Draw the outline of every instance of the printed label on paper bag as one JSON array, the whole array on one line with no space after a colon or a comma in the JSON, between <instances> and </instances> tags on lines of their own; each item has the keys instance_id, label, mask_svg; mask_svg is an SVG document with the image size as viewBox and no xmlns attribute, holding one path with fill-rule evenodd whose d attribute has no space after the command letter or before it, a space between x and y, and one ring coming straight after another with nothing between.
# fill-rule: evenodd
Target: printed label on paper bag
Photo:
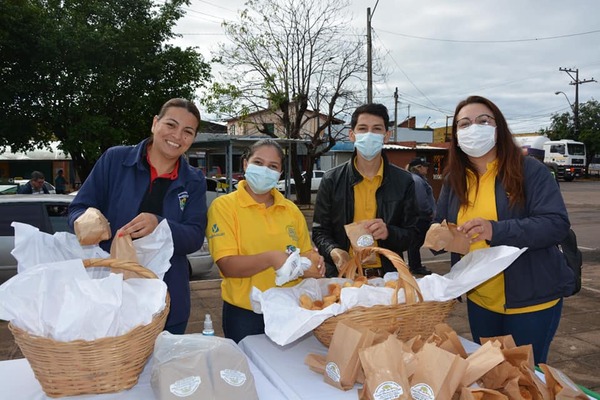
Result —
<instances>
[{"instance_id":1,"label":"printed label on paper bag","mask_svg":"<svg viewBox=\"0 0 600 400\"><path fill-rule=\"evenodd\" d=\"M201 380L200 376L191 376L186 378L179 380L170 385L170 392L178 397L187 397L193 394L198 388L200 386Z\"/></svg>"},{"instance_id":2,"label":"printed label on paper bag","mask_svg":"<svg viewBox=\"0 0 600 400\"><path fill-rule=\"evenodd\" d=\"M374 400L391 400L399 398L404 392L400 384L393 381L388 381L380 383L373 393Z\"/></svg>"},{"instance_id":3,"label":"printed label on paper bag","mask_svg":"<svg viewBox=\"0 0 600 400\"><path fill-rule=\"evenodd\" d=\"M228 369L220 370L220 377L227 383L232 386L238 387L243 385L246 381L246 376L243 372L235 370Z\"/></svg>"},{"instance_id":4,"label":"printed label on paper bag","mask_svg":"<svg viewBox=\"0 0 600 400\"><path fill-rule=\"evenodd\" d=\"M434 400L435 398L433 390L430 386L424 383L419 383L412 386L411 391L411 395L414 400Z\"/></svg>"},{"instance_id":5,"label":"printed label on paper bag","mask_svg":"<svg viewBox=\"0 0 600 400\"><path fill-rule=\"evenodd\" d=\"M364 234L366 235L361 235L357 240L357 245L361 247L368 247L373 245L374 244L374 240L373 236L369 234Z\"/></svg>"},{"instance_id":6,"label":"printed label on paper bag","mask_svg":"<svg viewBox=\"0 0 600 400\"><path fill-rule=\"evenodd\" d=\"M338 365L333 362L328 362L325 368L326 375L335 382L338 383L340 382L340 371Z\"/></svg>"}]
</instances>

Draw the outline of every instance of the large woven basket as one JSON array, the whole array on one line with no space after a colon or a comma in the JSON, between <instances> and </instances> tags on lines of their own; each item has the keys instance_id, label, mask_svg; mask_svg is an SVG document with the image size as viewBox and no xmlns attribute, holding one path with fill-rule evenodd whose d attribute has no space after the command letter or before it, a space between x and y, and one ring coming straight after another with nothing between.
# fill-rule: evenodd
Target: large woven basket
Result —
<instances>
[{"instance_id":1,"label":"large woven basket","mask_svg":"<svg viewBox=\"0 0 600 400\"><path fill-rule=\"evenodd\" d=\"M125 334L117 337L108 337L90 341L79 340L67 342L60 342L49 338L32 335L12 324L8 325L16 342L29 363L44 392L50 397L60 397L87 394L97 394L117 392L131 388L136 384L148 358L153 352L155 339L164 327L170 306L170 298L167 292L165 308L154 316L150 324L137 327ZM109 268L111 272L124 274L124 279L133 278L157 278L153 272L135 263L116 259L90 259L84 261L85 268Z\"/></svg>"},{"instance_id":2,"label":"large woven basket","mask_svg":"<svg viewBox=\"0 0 600 400\"><path fill-rule=\"evenodd\" d=\"M370 307L355 307L341 314L327 319L313 331L316 338L323 344L328 347L338 322L343 321L348 321L371 328L380 328L396 334L400 340L407 340L417 335L429 336L434 330L435 325L444 321L457 301L451 300L442 302L432 301L424 301L418 285L402 258L392 251L376 247L369 247L356 252L354 258L344 265L340 271L340 275L353 279L357 276L363 276L362 260L372 253L376 253L389 259L398 271L399 279L392 300L392 305L378 305ZM397 304L397 293L400 288L405 290L406 303Z\"/></svg>"}]
</instances>

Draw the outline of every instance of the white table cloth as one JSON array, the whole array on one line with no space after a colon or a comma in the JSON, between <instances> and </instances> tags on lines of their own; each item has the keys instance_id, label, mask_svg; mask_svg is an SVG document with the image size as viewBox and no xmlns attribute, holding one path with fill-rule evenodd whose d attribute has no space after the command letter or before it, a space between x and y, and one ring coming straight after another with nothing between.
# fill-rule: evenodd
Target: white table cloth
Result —
<instances>
[{"instance_id":1,"label":"white table cloth","mask_svg":"<svg viewBox=\"0 0 600 400\"><path fill-rule=\"evenodd\" d=\"M53 399L45 395L39 383L36 379L30 366L26 359L19 359L4 361L0 362L0 400L42 400ZM150 384L151 359L147 364L141 375L137 385L126 391L109 394L77 396L71 396L64 398L70 400L153 400L155 397ZM249 359L249 366L255 380L255 384L260 400L281 400L286 398L266 378L254 364Z\"/></svg>"},{"instance_id":2,"label":"white table cloth","mask_svg":"<svg viewBox=\"0 0 600 400\"><path fill-rule=\"evenodd\" d=\"M324 382L322 375L312 371L303 363L307 353L327 354L327 349L311 333L286 346L280 346L264 335L247 336L238 345L262 373L287 399L318 400L332 400L357 399L357 389L361 386L355 385L353 389L346 391L340 390ZM468 355L476 350L480 345L463 338L460 339ZM537 375L544 381L544 375L536 370Z\"/></svg>"}]
</instances>

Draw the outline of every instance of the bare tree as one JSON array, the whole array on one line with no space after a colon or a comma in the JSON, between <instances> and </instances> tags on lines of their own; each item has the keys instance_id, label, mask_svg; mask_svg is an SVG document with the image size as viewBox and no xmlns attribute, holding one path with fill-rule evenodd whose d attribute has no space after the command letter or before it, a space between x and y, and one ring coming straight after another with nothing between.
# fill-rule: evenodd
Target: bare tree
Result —
<instances>
[{"instance_id":1,"label":"bare tree","mask_svg":"<svg viewBox=\"0 0 600 400\"><path fill-rule=\"evenodd\" d=\"M337 138L337 131L331 129L331 125L345 115L363 99L364 84L362 80L366 73L366 58L364 36L350 30L345 11L348 7L349 1L323 0L249 0L239 15L239 21L223 24L232 44L221 44L219 56L225 68L221 82L214 84L206 103L211 111L243 118L251 112L267 109L273 110L283 130L275 133L259 120L256 126L257 130L270 135L293 139L304 139L306 144L292 144L290 156L298 203L310 204L310 179L302 183L301 170L298 160L298 145L306 145L307 155L303 168L307 171L306 177L311 177L314 161L334 145Z\"/></svg>"}]
</instances>

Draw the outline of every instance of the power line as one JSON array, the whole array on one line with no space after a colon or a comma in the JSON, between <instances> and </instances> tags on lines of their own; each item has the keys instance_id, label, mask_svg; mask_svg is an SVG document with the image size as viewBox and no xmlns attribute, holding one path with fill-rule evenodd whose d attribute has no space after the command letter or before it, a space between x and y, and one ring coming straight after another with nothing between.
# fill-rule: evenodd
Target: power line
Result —
<instances>
[{"instance_id":1,"label":"power line","mask_svg":"<svg viewBox=\"0 0 600 400\"><path fill-rule=\"evenodd\" d=\"M398 36L414 39L442 42L463 43L482 43L486 44L495 43L507 43L530 42L551 40L587 35L591 34L600 33L600 30L595 30L591 31L572 34L561 35L544 37L538 38L518 39L506 40L465 40L449 39L425 37L400 33L381 29L378 29L379 31L387 33Z\"/></svg>"}]
</instances>

